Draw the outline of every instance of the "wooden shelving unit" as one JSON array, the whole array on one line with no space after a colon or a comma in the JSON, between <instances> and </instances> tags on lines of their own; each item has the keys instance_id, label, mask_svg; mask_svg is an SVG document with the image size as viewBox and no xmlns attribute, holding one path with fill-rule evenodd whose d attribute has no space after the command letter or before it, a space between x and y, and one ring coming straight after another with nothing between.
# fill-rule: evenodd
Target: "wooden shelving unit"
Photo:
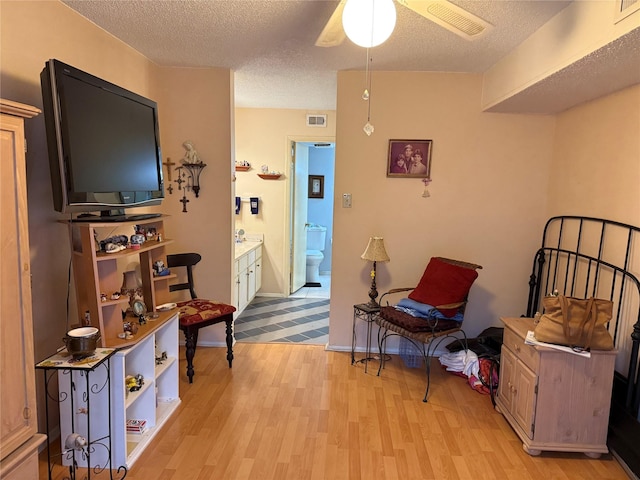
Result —
<instances>
[{"instance_id":1,"label":"wooden shelving unit","mask_svg":"<svg viewBox=\"0 0 640 480\"><path fill-rule=\"evenodd\" d=\"M169 283L176 275L154 276L153 263L160 260L166 264L166 247L173 242L165 237L163 216L147 220L119 222L72 222L70 226L73 246L73 261L78 313L82 317L88 310L91 320L91 325L100 329L103 347L121 347L134 344L151 333L170 313L156 312L155 306L170 302ZM123 281L123 272L129 270L138 263L143 298L149 313L159 313L158 320L140 326L138 332L133 339L127 340L120 339L117 335L123 332L123 313L129 305L129 297L124 295L118 300L101 300L102 292L110 299L112 293L120 291ZM115 253L107 253L100 251L98 242L108 237L119 235L131 236L137 224L148 230L155 229L157 236L149 239L138 249L129 248Z\"/></svg>"},{"instance_id":2,"label":"wooden shelving unit","mask_svg":"<svg viewBox=\"0 0 640 480\"><path fill-rule=\"evenodd\" d=\"M156 261L163 261L166 266L167 246L174 241L166 238L164 227L164 217L121 222L69 222L73 249L73 262L78 313L81 318L88 310L92 326L100 329L102 346L119 349L109 360L110 389L102 389L92 405L92 435L99 439L101 432L108 431L110 418L113 441L112 459L114 464L130 467L179 405L178 340L178 310L157 311L156 306L171 302L169 285L176 275L155 276L153 266ZM110 300L113 292L120 292L123 282L123 273L135 269L139 272L140 288L149 315L146 323L139 325L136 333L130 340L117 337L124 331L123 321L138 322L135 316L123 317L129 305L129 296L123 295L118 299ZM147 237L147 241L138 248L129 248L113 253L106 253L100 250L99 241L125 234L129 239L135 232L137 226L146 231L155 230L155 235ZM125 383L126 375L143 376L144 383L139 391L129 393ZM146 430L140 434L128 433L126 427L127 420L146 420ZM61 414L62 439L71 432L63 431L69 423ZM104 415L109 396L111 401L110 417ZM166 359L156 362L158 352L166 352ZM80 423L83 416L71 411L67 416L74 415ZM101 462L100 452L96 452L96 461ZM78 402L87 396L79 393ZM101 301L104 293L107 300Z\"/></svg>"}]
</instances>

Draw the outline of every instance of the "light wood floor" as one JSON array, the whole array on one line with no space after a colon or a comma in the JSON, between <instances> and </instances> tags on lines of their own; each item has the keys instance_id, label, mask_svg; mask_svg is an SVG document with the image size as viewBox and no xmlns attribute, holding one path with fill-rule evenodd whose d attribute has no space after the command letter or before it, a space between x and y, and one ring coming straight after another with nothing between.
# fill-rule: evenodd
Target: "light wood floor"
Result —
<instances>
[{"instance_id":1,"label":"light wood floor","mask_svg":"<svg viewBox=\"0 0 640 480\"><path fill-rule=\"evenodd\" d=\"M628 479L616 460L608 454L595 461L581 454L544 453L538 457L531 457L522 450L522 444L501 415L494 411L489 397L470 390L464 379L434 368L429 403L422 403L426 378L422 369L407 369L398 357L389 362L381 377L376 376L377 364L370 363L367 375L362 364L351 366L349 353L325 352L322 346L236 343L233 369L228 369L223 348L199 348L195 358L196 373L193 384L188 384L182 359L180 393L183 400L178 410L127 474L127 480L300 479L518 479ZM109 475L92 475L92 479L104 479ZM46 464L40 478L46 478Z\"/></svg>"}]
</instances>

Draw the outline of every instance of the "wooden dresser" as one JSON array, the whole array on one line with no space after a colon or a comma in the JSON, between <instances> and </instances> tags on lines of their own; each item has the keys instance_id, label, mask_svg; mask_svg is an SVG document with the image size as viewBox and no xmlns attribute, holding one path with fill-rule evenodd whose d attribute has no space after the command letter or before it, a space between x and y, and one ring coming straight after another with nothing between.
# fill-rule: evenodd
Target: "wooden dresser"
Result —
<instances>
[{"instance_id":1,"label":"wooden dresser","mask_svg":"<svg viewBox=\"0 0 640 480\"><path fill-rule=\"evenodd\" d=\"M588 358L546 347L526 345L524 341L528 330L534 330L534 321L530 318L502 318L505 328L501 354L500 381L496 403L497 410L501 412L522 441L524 450L531 455L538 455L543 451L583 452L594 459L609 451L606 444L616 351L593 351Z\"/></svg>"},{"instance_id":2,"label":"wooden dresser","mask_svg":"<svg viewBox=\"0 0 640 480\"><path fill-rule=\"evenodd\" d=\"M37 459L38 447L47 437L36 433L38 426L36 405L31 293L30 252L29 248L25 162L24 120L40 113L38 108L0 99L0 176L2 184L0 191L1 270L0 299L1 344L2 354L0 361L0 409L2 417L0 424L0 478L7 480L38 479L38 468Z\"/></svg>"}]
</instances>

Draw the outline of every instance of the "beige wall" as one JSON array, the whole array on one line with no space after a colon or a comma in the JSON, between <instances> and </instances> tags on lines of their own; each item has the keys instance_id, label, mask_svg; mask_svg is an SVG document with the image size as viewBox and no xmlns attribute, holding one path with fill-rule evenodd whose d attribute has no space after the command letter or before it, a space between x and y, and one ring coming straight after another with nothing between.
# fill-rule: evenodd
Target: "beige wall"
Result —
<instances>
[{"instance_id":1,"label":"beige wall","mask_svg":"<svg viewBox=\"0 0 640 480\"><path fill-rule=\"evenodd\" d=\"M231 207L233 148L233 74L227 69L198 69L161 67L157 77L158 99L161 127L161 139L164 158L176 163L173 167L170 182L165 168L165 185L173 184L173 193L165 192L165 199L161 208L162 212L171 216L166 223L167 236L175 241L170 247L170 252L199 252L203 259L194 271L196 291L200 297L231 303L232 265L232 235L233 223ZM197 199L192 191L185 194L188 200L185 213L181 201L184 191L177 190L177 168L186 151L182 144L188 140L192 141L200 158L207 166L202 170L199 183L201 188ZM226 345L224 327L220 325L203 329L199 335L199 341L218 345Z\"/></svg>"},{"instance_id":2,"label":"beige wall","mask_svg":"<svg viewBox=\"0 0 640 480\"><path fill-rule=\"evenodd\" d=\"M330 347L341 348L350 345L352 305L367 300L370 264L359 259L371 235L383 236L391 261L378 266L378 290L416 285L430 256L445 256L478 263L484 266L472 291L465 322L467 334L473 336L486 327L498 324L499 315L520 315L526 308L527 284L532 254L535 250L546 215L546 200L555 121L553 117L483 113L480 109L482 80L480 75L382 72L373 72L372 111L373 136L367 137L361 129L367 119L366 104L361 100L362 72L339 72L336 145L336 170L331 312L330 317ZM385 177L389 139L433 139L431 197L422 198L423 184L419 179L389 178ZM353 208L341 208L339 201L343 193L352 193Z\"/></svg>"},{"instance_id":3,"label":"beige wall","mask_svg":"<svg viewBox=\"0 0 640 480\"><path fill-rule=\"evenodd\" d=\"M335 111L317 111L238 108L236 112L236 160L250 162L253 168L247 172L236 172L235 194L242 197L257 196L261 198L260 211L258 215L251 215L247 203L243 204L240 215L234 215L236 228L241 228L250 233L264 233L263 264L263 281L260 294L288 296L289 254L289 227L290 217L289 210L291 185L290 164L290 141L333 141L335 137ZM306 127L306 115L310 113L327 115L327 128ZM264 180L257 176L262 165L268 165L269 170L282 172L283 176L277 181Z\"/></svg>"},{"instance_id":4,"label":"beige wall","mask_svg":"<svg viewBox=\"0 0 640 480\"><path fill-rule=\"evenodd\" d=\"M600 99L584 104L558 115L554 146L553 167L550 177L549 202L549 216L564 214L584 215L615 220L640 226L640 86L634 86Z\"/></svg>"},{"instance_id":5,"label":"beige wall","mask_svg":"<svg viewBox=\"0 0 640 480\"><path fill-rule=\"evenodd\" d=\"M0 96L42 108L39 74L48 58L55 58L159 101L161 136L164 157L170 156L177 162L184 153L182 142L190 138L195 144L207 166L202 177L203 188L199 200L190 195L189 213L183 214L176 194L168 195L160 210L172 215L166 228L177 241L170 247L174 251L188 249L204 253L203 268L198 268L196 280L202 285L202 292L225 301L231 301L231 257L232 217L231 212L233 97L232 75L227 69L180 69L160 68L129 47L106 33L59 2L17 2L1 1L0 5L1 55ZM66 227L56 221L62 216L53 211L43 115L25 123L29 150L27 158L28 197L32 272L35 360L40 360L54 353L67 329L66 299L70 249ZM72 288L70 323L77 322ZM44 414L40 411L40 430L44 431ZM42 391L38 407L44 407ZM207 338L209 328L201 336Z\"/></svg>"}]
</instances>

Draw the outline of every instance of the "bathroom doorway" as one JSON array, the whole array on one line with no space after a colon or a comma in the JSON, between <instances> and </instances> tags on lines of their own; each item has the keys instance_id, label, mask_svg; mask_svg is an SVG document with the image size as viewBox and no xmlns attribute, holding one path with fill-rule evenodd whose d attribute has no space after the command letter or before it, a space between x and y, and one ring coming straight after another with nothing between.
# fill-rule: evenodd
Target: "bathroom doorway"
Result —
<instances>
[{"instance_id":1,"label":"bathroom doorway","mask_svg":"<svg viewBox=\"0 0 640 480\"><path fill-rule=\"evenodd\" d=\"M291 170L291 184L289 208L290 212L290 272L289 293L291 297L330 298L334 193L335 149L335 141L324 139L291 139ZM317 241L318 237L313 231L326 230L323 242L319 245L311 245L312 251L307 246L308 233L311 237L310 242Z\"/></svg>"},{"instance_id":2,"label":"bathroom doorway","mask_svg":"<svg viewBox=\"0 0 640 480\"><path fill-rule=\"evenodd\" d=\"M260 343L298 343L314 345L327 345L329 336L329 317L331 278L331 242L333 227L333 214L335 147L335 139L290 138L290 158L288 206L289 248L289 283L287 287L288 297L284 298L257 296L235 321L234 334L237 342ZM318 286L307 286L306 268L307 256L306 227L309 223L326 228L322 260L318 265ZM313 178L322 177L322 195L309 195L309 176ZM299 287L295 289L293 279L296 268Z\"/></svg>"}]
</instances>

